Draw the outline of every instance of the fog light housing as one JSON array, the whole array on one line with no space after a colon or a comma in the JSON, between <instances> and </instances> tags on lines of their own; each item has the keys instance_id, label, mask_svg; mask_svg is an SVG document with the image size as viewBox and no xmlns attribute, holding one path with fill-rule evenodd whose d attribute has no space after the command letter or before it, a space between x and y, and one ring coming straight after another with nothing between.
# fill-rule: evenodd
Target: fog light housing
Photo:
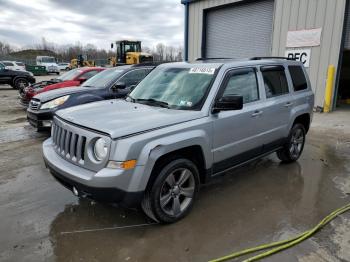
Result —
<instances>
[{"instance_id":1,"label":"fog light housing","mask_svg":"<svg viewBox=\"0 0 350 262\"><path fill-rule=\"evenodd\" d=\"M45 127L51 127L52 125L52 121L50 120L43 120L42 122L42 126Z\"/></svg>"},{"instance_id":2,"label":"fog light housing","mask_svg":"<svg viewBox=\"0 0 350 262\"><path fill-rule=\"evenodd\" d=\"M125 169L123 170L133 169L136 165L137 161L135 160L128 160L126 161L109 161L107 165L107 168L118 169Z\"/></svg>"}]
</instances>

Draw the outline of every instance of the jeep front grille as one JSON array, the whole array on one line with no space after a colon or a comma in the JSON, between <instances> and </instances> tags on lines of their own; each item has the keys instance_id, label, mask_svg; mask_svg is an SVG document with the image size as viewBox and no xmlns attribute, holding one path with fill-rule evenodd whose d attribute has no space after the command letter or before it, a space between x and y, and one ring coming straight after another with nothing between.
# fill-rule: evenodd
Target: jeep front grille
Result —
<instances>
[{"instance_id":1,"label":"jeep front grille","mask_svg":"<svg viewBox=\"0 0 350 262\"><path fill-rule=\"evenodd\" d=\"M51 129L51 137L53 144L55 150L58 155L68 161L76 165L81 166L92 171L98 171L105 167L108 161L108 155L105 160L99 161L93 158L92 146L98 138L102 137L106 140L108 145L108 149L110 148L111 138L107 134L99 133L94 132L81 127L70 123L56 116L54 117Z\"/></svg>"},{"instance_id":2,"label":"jeep front grille","mask_svg":"<svg viewBox=\"0 0 350 262\"><path fill-rule=\"evenodd\" d=\"M36 100L34 100L32 99L29 104L29 108L33 110L39 110L40 108L40 103L41 105L40 101Z\"/></svg>"},{"instance_id":3,"label":"jeep front grille","mask_svg":"<svg viewBox=\"0 0 350 262\"><path fill-rule=\"evenodd\" d=\"M73 132L66 129L58 125L53 124L52 129L52 139L57 153L58 153L74 162L78 162L80 164L84 165L84 158L86 141L86 137Z\"/></svg>"}]
</instances>

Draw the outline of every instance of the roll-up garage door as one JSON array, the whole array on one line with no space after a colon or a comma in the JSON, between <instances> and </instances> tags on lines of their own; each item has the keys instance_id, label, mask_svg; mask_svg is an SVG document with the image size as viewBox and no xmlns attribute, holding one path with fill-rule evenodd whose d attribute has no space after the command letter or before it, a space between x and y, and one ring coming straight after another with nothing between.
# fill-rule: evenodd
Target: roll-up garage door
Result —
<instances>
[{"instance_id":1,"label":"roll-up garage door","mask_svg":"<svg viewBox=\"0 0 350 262\"><path fill-rule=\"evenodd\" d=\"M249 2L230 5L220 8L206 11L206 21L204 51L205 58L224 57L237 58L259 56L267 56L271 54L272 30L273 26L274 0L266 0L264 1Z\"/></svg>"},{"instance_id":2,"label":"roll-up garage door","mask_svg":"<svg viewBox=\"0 0 350 262\"><path fill-rule=\"evenodd\" d=\"M344 48L348 50L350 50L350 3L348 3L345 12L345 18L344 35L345 33L344 40Z\"/></svg>"}]
</instances>

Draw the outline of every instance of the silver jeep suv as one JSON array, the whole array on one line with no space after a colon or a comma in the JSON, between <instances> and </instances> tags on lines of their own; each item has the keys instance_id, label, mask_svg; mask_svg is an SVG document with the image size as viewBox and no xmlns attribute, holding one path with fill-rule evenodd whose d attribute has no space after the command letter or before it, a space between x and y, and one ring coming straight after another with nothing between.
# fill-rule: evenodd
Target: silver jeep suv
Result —
<instances>
[{"instance_id":1,"label":"silver jeep suv","mask_svg":"<svg viewBox=\"0 0 350 262\"><path fill-rule=\"evenodd\" d=\"M47 139L43 145L44 160L54 177L78 196L101 200L121 203L128 206L141 205L144 211L150 218L163 223L175 222L188 214L198 193L200 185L215 176L233 168L273 152L284 162L296 161L301 155L312 116L314 101L314 96L305 69L301 63L284 59L272 58L255 58L244 60L204 60L191 63L169 63L158 66L130 93L126 100L111 100L87 104L58 111L54 119L51 138Z\"/></svg>"}]
</instances>

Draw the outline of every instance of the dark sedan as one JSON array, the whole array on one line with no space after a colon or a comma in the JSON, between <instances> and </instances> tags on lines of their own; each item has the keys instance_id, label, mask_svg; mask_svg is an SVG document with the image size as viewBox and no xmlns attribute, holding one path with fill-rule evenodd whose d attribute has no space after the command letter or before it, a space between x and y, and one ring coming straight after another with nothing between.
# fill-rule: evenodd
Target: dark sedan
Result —
<instances>
[{"instance_id":1,"label":"dark sedan","mask_svg":"<svg viewBox=\"0 0 350 262\"><path fill-rule=\"evenodd\" d=\"M74 106L87 103L109 99L118 98L124 98L155 66L142 66L138 65L128 66L121 66L104 70L88 80L82 85L78 87L72 87L59 89L50 91L36 95L30 102L27 111L27 118L30 124L39 131L51 128L51 121L54 114L57 110Z\"/></svg>"}]
</instances>

